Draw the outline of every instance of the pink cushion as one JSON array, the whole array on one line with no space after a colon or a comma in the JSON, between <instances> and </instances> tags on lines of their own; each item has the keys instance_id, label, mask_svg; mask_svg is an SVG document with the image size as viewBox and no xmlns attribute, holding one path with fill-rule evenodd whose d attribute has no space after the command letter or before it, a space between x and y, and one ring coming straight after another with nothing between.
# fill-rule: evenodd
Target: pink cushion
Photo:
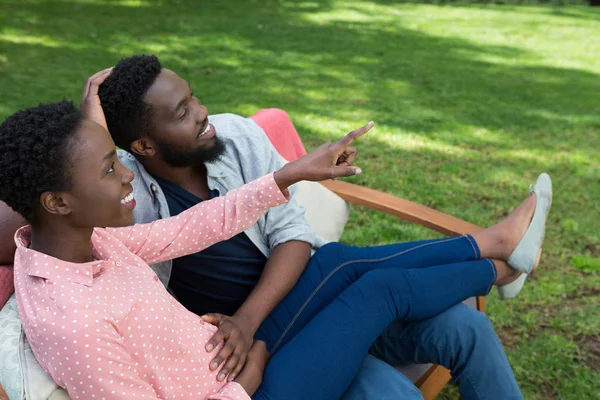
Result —
<instances>
[{"instance_id":1,"label":"pink cushion","mask_svg":"<svg viewBox=\"0 0 600 400\"><path fill-rule=\"evenodd\" d=\"M13 266L0 266L0 309L4 306L10 297L14 293Z\"/></svg>"},{"instance_id":2,"label":"pink cushion","mask_svg":"<svg viewBox=\"0 0 600 400\"><path fill-rule=\"evenodd\" d=\"M277 151L282 156L288 161L294 161L307 153L297 132L290 118L286 112L280 109L272 108L260 110L250 118L260 126L265 132Z\"/></svg>"}]
</instances>

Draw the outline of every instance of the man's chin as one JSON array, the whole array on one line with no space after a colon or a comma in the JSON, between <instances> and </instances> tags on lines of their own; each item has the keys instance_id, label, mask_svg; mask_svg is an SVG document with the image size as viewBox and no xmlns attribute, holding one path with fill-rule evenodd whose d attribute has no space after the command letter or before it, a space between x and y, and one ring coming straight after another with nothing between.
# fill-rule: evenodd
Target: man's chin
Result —
<instances>
[{"instance_id":1,"label":"man's chin","mask_svg":"<svg viewBox=\"0 0 600 400\"><path fill-rule=\"evenodd\" d=\"M215 136L207 143L203 143L194 150L192 151L180 151L174 148L167 146L161 146L161 151L165 162L172 167L179 168L196 166L217 161L225 152L225 143L217 137Z\"/></svg>"}]
</instances>

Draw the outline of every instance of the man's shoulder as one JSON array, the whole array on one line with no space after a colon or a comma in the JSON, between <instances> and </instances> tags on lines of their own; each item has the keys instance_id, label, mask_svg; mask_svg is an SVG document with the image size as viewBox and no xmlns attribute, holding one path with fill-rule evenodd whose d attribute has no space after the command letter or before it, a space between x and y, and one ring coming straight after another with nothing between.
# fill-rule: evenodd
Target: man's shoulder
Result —
<instances>
[{"instance_id":1,"label":"man's shoulder","mask_svg":"<svg viewBox=\"0 0 600 400\"><path fill-rule=\"evenodd\" d=\"M141 165L141 164L136 158L134 155L122 149L117 149L117 155L122 165L135 172L140 169Z\"/></svg>"}]
</instances>

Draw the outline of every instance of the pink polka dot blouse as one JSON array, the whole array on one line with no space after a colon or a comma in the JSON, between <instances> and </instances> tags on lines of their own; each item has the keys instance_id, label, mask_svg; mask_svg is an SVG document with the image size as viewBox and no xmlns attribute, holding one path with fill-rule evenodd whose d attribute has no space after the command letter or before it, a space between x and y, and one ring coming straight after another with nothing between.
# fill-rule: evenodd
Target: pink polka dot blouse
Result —
<instances>
[{"instance_id":1,"label":"pink polka dot blouse","mask_svg":"<svg viewBox=\"0 0 600 400\"><path fill-rule=\"evenodd\" d=\"M151 223L122 228L95 229L92 238L93 255L97 261L80 264L63 261L29 249L31 234L30 227L21 228L16 234L17 248L14 267L17 301L25 332L39 362L58 384L66 389L72 399L250 399L243 388L236 382L217 382L217 371L210 371L208 367L217 350L207 353L203 347L217 329L183 307L169 294L148 265L200 251L217 242L227 239L252 226L268 208L285 203L289 197L287 191L281 192L270 174L213 200L202 202L177 216Z\"/></svg>"}]
</instances>

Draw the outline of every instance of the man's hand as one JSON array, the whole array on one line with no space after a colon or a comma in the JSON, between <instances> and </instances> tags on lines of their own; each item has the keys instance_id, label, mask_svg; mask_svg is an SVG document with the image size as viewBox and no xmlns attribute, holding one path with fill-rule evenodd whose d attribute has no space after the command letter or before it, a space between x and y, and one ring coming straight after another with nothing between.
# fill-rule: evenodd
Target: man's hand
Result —
<instances>
[{"instance_id":1,"label":"man's hand","mask_svg":"<svg viewBox=\"0 0 600 400\"><path fill-rule=\"evenodd\" d=\"M209 323L218 327L219 329L207 343L205 349L210 353L220 342L224 342L223 347L210 363L210 369L214 371L225 361L226 361L217 378L218 381L223 381L229 375L229 380L233 380L239 373L245 365L247 356L253 341L253 333L249 324L244 321L240 321L238 317L232 317L216 313L211 313L201 317L204 321Z\"/></svg>"},{"instance_id":2,"label":"man's hand","mask_svg":"<svg viewBox=\"0 0 600 400\"><path fill-rule=\"evenodd\" d=\"M240 384L249 395L252 396L261 384L265 368L269 358L265 342L259 340L255 340L248 354L247 362L235 381Z\"/></svg>"},{"instance_id":3,"label":"man's hand","mask_svg":"<svg viewBox=\"0 0 600 400\"><path fill-rule=\"evenodd\" d=\"M82 115L84 118L95 122L108 130L105 117L98 94L99 87L112 72L113 67L111 67L98 72L89 78L88 79L85 86L80 107Z\"/></svg>"}]
</instances>

